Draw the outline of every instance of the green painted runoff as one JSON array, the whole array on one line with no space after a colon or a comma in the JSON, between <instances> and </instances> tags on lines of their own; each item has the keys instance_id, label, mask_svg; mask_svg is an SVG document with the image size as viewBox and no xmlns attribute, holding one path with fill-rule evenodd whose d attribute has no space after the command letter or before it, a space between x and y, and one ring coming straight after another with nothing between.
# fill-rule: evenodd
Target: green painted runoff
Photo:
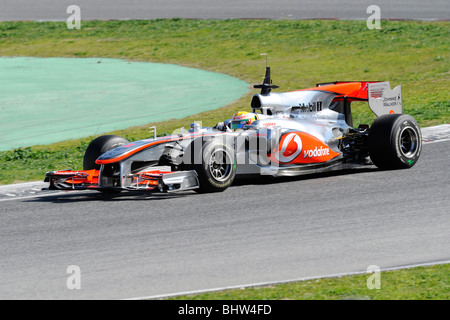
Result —
<instances>
[{"instance_id":1,"label":"green painted runoff","mask_svg":"<svg viewBox=\"0 0 450 320\"><path fill-rule=\"evenodd\" d=\"M174 65L142 62L131 62L119 59L91 58L50 58L0 57L0 151L27 146L48 144L60 141L80 138L153 122L179 118L222 107L240 98L249 91L249 85L245 82L227 75Z\"/></svg>"}]
</instances>

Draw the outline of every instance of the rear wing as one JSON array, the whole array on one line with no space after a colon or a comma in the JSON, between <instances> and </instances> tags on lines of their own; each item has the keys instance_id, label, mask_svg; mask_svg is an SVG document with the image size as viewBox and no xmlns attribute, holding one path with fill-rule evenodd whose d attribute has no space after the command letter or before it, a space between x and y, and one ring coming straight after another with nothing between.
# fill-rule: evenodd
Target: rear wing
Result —
<instances>
[{"instance_id":1,"label":"rear wing","mask_svg":"<svg viewBox=\"0 0 450 320\"><path fill-rule=\"evenodd\" d=\"M368 83L368 103L370 108L374 114L378 117L385 114L399 114L403 113L402 100L402 91L401 86L397 86L391 91L389 82L377 82L375 83Z\"/></svg>"},{"instance_id":2,"label":"rear wing","mask_svg":"<svg viewBox=\"0 0 450 320\"><path fill-rule=\"evenodd\" d=\"M337 81L335 82L317 84L315 90L324 90L334 92L340 94L344 98L348 100L353 100L368 101L369 107L376 116L380 116L384 114L393 114L397 113L401 114L403 112L402 103L402 90L400 85L391 90L389 82L365 81Z\"/></svg>"}]
</instances>

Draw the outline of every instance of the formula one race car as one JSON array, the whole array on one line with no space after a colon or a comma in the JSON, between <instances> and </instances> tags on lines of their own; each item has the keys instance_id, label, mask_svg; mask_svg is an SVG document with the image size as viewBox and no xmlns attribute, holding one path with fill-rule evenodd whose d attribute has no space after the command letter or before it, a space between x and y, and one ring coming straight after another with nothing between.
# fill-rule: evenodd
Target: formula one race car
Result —
<instances>
[{"instance_id":1,"label":"formula one race car","mask_svg":"<svg viewBox=\"0 0 450 320\"><path fill-rule=\"evenodd\" d=\"M240 112L213 127L203 128L200 123L193 123L189 130L169 136L157 137L155 128L154 138L129 143L125 138L109 135L98 137L86 149L83 171L53 171L46 174L46 181L50 183L49 189L71 190L92 189L107 192L126 190L139 190L167 192L195 189L200 192L222 192L231 185L237 175L252 174L278 176L291 176L342 168L348 165L374 165L384 170L410 168L417 163L422 147L421 131L417 123L411 116L402 114L402 94L400 85L391 91L389 82L371 82L365 81L322 83L313 88L283 93L271 93L278 87L272 84L270 67L266 67L266 73L263 84L254 86L262 91L252 97L251 106L252 112ZM368 101L369 107L377 117L370 127L366 124L353 128L351 104L356 101Z\"/></svg>"}]
</instances>

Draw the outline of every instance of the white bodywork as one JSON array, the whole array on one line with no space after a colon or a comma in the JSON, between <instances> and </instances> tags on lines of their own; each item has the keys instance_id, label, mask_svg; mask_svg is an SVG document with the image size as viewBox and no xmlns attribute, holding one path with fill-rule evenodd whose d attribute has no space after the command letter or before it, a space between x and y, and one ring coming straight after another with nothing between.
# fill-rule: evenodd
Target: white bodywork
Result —
<instances>
[{"instance_id":1,"label":"white bodywork","mask_svg":"<svg viewBox=\"0 0 450 320\"><path fill-rule=\"evenodd\" d=\"M402 90L401 86L397 86L391 91L389 82L379 82L377 83L369 83L368 86L369 93L368 94L369 98L368 101L370 109L375 113L378 117L385 114L399 114L403 113L402 98Z\"/></svg>"}]
</instances>

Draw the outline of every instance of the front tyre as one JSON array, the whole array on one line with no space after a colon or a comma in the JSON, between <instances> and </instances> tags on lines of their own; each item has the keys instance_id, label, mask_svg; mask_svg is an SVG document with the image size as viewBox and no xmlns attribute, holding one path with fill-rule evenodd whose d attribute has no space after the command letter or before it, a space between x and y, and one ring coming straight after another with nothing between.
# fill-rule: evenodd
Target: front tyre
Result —
<instances>
[{"instance_id":1,"label":"front tyre","mask_svg":"<svg viewBox=\"0 0 450 320\"><path fill-rule=\"evenodd\" d=\"M90 170L94 169L99 170L101 165L96 164L96 160L103 154L109 151L118 147L129 143L129 141L122 137L114 135L105 135L97 138L90 143L86 151L84 156L83 167L84 170Z\"/></svg>"},{"instance_id":2,"label":"front tyre","mask_svg":"<svg viewBox=\"0 0 450 320\"><path fill-rule=\"evenodd\" d=\"M378 168L387 170L394 169L403 169L412 167L416 164L420 156L422 148L422 137L420 129L414 118L408 115L400 114L389 114L381 116L375 120L370 129L368 143L370 157L372 161Z\"/></svg>"},{"instance_id":3,"label":"front tyre","mask_svg":"<svg viewBox=\"0 0 450 320\"><path fill-rule=\"evenodd\" d=\"M222 142L213 140L212 140L205 143L203 147L201 164L195 164L194 168L198 175L200 186L197 190L200 193L222 192L228 188L233 182L235 178L236 172L235 157L233 149Z\"/></svg>"}]
</instances>

